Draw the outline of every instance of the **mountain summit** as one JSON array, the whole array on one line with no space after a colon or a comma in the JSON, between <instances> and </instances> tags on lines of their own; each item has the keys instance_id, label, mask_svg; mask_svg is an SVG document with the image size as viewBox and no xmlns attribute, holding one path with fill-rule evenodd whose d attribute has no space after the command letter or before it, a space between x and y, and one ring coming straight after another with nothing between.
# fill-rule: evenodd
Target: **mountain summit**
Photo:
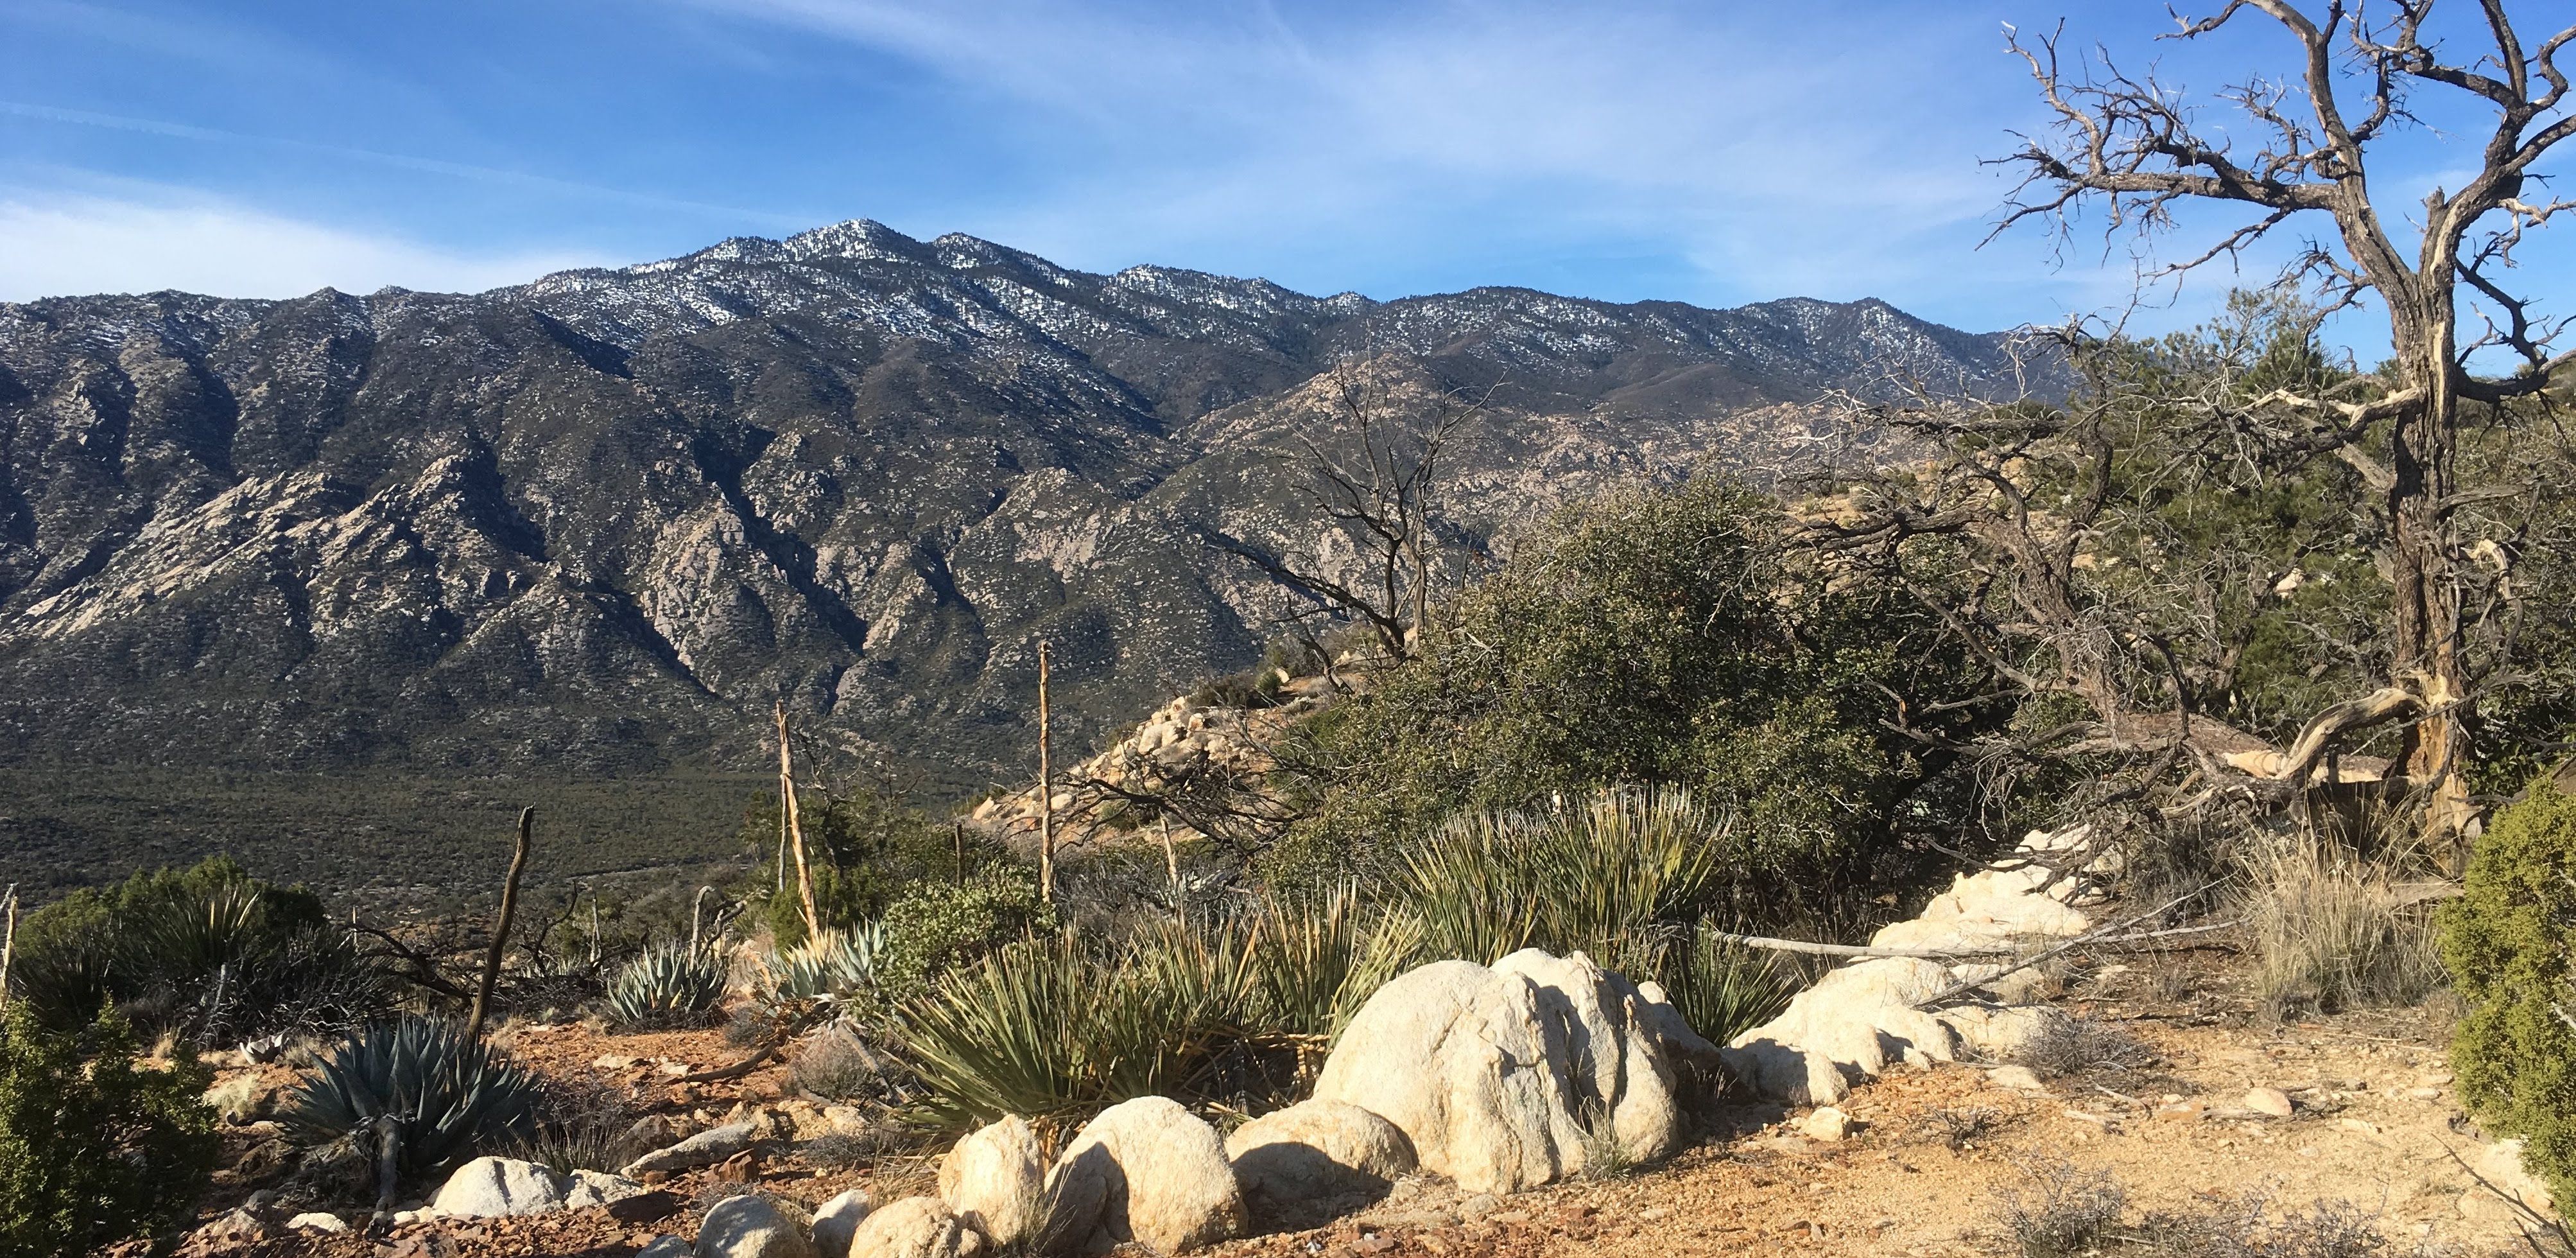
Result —
<instances>
[{"instance_id":1,"label":"mountain summit","mask_svg":"<svg viewBox=\"0 0 2576 1258\"><path fill-rule=\"evenodd\" d=\"M1932 326L1879 302L1776 301L1724 311L1667 302L1609 304L1505 287L1382 302L1155 266L1092 275L962 234L921 242L864 219L776 240L737 238L667 262L573 271L478 295L319 292L293 301L229 300L167 292L0 304L0 763L641 770L749 747L780 695L815 729L957 786L1020 771L1038 639L1055 643L1059 725L1076 745L1259 653L1279 591L1197 540L1206 529L1315 547L1317 525L1301 512L1298 434L1316 425L1315 376L1350 356L1375 356L1492 402L1456 458L1462 520L1487 533L1603 480L1758 456L1805 430L1798 406L1897 373L1999 388L2013 371L2003 338Z\"/></svg>"}]
</instances>

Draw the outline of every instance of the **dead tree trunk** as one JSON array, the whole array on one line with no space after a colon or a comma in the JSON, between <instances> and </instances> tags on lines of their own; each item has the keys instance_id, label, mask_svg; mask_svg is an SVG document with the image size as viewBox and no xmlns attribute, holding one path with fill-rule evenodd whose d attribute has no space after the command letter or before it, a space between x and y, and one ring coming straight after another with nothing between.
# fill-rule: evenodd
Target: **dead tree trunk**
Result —
<instances>
[{"instance_id":1,"label":"dead tree trunk","mask_svg":"<svg viewBox=\"0 0 2576 1258\"><path fill-rule=\"evenodd\" d=\"M491 997L496 986L515 912L519 886L530 853L534 808L526 807L520 815L513 857L504 882L496 923L486 953L480 979L467 1026L467 1038L479 1038L486 1021Z\"/></svg>"},{"instance_id":2,"label":"dead tree trunk","mask_svg":"<svg viewBox=\"0 0 2576 1258\"><path fill-rule=\"evenodd\" d=\"M1050 645L1042 640L1037 646L1038 682L1040 832L1039 858L1042 901L1052 904L1054 897L1053 797L1051 767L1049 688L1050 672Z\"/></svg>"},{"instance_id":3,"label":"dead tree trunk","mask_svg":"<svg viewBox=\"0 0 2576 1258\"><path fill-rule=\"evenodd\" d=\"M818 909L812 886L806 847L802 838L797 798L792 773L788 720L781 700L774 709L778 742L780 785L784 820L794 858L803 919L809 939L818 938L821 932Z\"/></svg>"}]
</instances>

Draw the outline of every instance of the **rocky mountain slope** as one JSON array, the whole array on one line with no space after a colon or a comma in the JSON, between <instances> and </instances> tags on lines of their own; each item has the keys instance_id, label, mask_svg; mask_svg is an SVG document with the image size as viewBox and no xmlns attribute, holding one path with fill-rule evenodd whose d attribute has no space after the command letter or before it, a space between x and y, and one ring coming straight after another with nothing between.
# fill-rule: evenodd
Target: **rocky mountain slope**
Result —
<instances>
[{"instance_id":1,"label":"rocky mountain slope","mask_svg":"<svg viewBox=\"0 0 2576 1258\"><path fill-rule=\"evenodd\" d=\"M1487 536L1607 479L1775 457L1806 435L1805 403L1900 372L1979 391L2014 387L2005 339L1930 326L1878 302L1777 301L1733 310L1591 302L1508 288L1382 302L1155 267L1088 275L965 235L920 242L862 220L775 241L739 238L669 262L565 273L478 295L320 293L280 302L167 293L0 304L0 762L615 771L724 759L755 747L770 702L783 695L813 729L955 788L1021 770L1039 639L1054 641L1059 726L1077 746L1260 651L1279 592L1205 543L1206 532L1333 553L1304 504L1303 436L1332 436L1316 373L1357 356L1413 382L1486 400L1453 459L1460 526Z\"/></svg>"}]
</instances>

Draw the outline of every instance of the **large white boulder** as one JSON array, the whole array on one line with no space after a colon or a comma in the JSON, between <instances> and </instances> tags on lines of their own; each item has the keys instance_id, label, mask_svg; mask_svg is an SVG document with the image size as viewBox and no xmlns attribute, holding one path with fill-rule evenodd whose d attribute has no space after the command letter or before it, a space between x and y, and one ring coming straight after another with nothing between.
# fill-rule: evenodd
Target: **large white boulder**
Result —
<instances>
[{"instance_id":1,"label":"large white boulder","mask_svg":"<svg viewBox=\"0 0 2576 1258\"><path fill-rule=\"evenodd\" d=\"M1418 1160L1405 1133L1385 1118L1347 1102L1317 1098L1275 1111L1240 1127L1227 1137L1225 1148L1246 1201L1273 1213L1296 1213L1304 1206L1336 1203L1328 1213L1340 1213L1345 1199L1381 1196L1395 1180L1414 1170Z\"/></svg>"},{"instance_id":2,"label":"large white boulder","mask_svg":"<svg viewBox=\"0 0 2576 1258\"><path fill-rule=\"evenodd\" d=\"M1049 1186L1055 1210L1050 1237L1078 1247L1138 1241L1164 1254L1178 1254L1240 1234L1250 1222L1222 1141L1212 1127L1169 1098L1144 1096L1116 1105L1098 1115L1068 1144L1051 1172Z\"/></svg>"},{"instance_id":3,"label":"large white boulder","mask_svg":"<svg viewBox=\"0 0 2576 1258\"><path fill-rule=\"evenodd\" d=\"M744 1195L726 1198L710 1208L700 1226L693 1250L694 1258L819 1258L807 1234L811 1223L800 1210L763 1197Z\"/></svg>"},{"instance_id":4,"label":"large white boulder","mask_svg":"<svg viewBox=\"0 0 2576 1258\"><path fill-rule=\"evenodd\" d=\"M432 1201L428 1211L435 1216L454 1218L488 1218L531 1214L564 1208L571 1183L541 1164L498 1156L484 1156L468 1161L451 1174Z\"/></svg>"},{"instance_id":5,"label":"large white boulder","mask_svg":"<svg viewBox=\"0 0 2576 1258\"><path fill-rule=\"evenodd\" d=\"M1758 1095L1807 1104L1830 1105L1857 1083L1877 1077L1894 1063L1926 1065L1972 1055L1989 1060L2008 1056L2065 1015L2051 1007L2029 1004L2042 977L2034 967L1995 978L2012 963L1999 957L1968 960L1883 957L1854 960L1798 994L1776 1019L1739 1035L1721 1053L1728 1070ZM2080 828L2029 835L2005 867L1961 875L1917 917L1882 928L1871 940L1874 947L1929 951L2037 950L2095 926L2085 908L2099 892L2107 870L2096 866L2069 876L2053 875L2045 863L2068 864L2089 835ZM1969 982L1988 982L1997 1002L1970 1002L1935 1011L1924 1008L1933 998Z\"/></svg>"},{"instance_id":6,"label":"large white boulder","mask_svg":"<svg viewBox=\"0 0 2576 1258\"><path fill-rule=\"evenodd\" d=\"M965 1228L941 1200L930 1197L903 1198L871 1213L860 1221L846 1251L849 1258L963 1258L982 1249L974 1234Z\"/></svg>"},{"instance_id":7,"label":"large white boulder","mask_svg":"<svg viewBox=\"0 0 2576 1258\"><path fill-rule=\"evenodd\" d=\"M1417 968L1381 987L1354 1018L1325 1064L1314 1095L1380 1114L1407 1135L1423 1168L1448 1176L1468 1193L1510 1193L1580 1173L1590 1150L1616 1148L1625 1160L1651 1160L1672 1151L1682 1135L1678 1074L1685 1063L1713 1060L1717 1049L1692 1031L1667 1003L1578 952L1561 959L1530 948L1488 967L1447 960Z\"/></svg>"},{"instance_id":8,"label":"large white boulder","mask_svg":"<svg viewBox=\"0 0 2576 1258\"><path fill-rule=\"evenodd\" d=\"M1008 1116L960 1139L943 1161L938 1176L939 1194L962 1222L998 1246L1009 1248L1038 1238L1046 1225L1045 1164L1043 1152L1032 1128L1019 1116Z\"/></svg>"}]
</instances>

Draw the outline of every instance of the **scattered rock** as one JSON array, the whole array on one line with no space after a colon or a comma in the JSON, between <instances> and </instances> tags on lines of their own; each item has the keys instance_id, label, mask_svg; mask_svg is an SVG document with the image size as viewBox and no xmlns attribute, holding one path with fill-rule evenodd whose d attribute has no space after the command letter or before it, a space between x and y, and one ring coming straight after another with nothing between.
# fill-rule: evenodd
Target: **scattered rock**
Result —
<instances>
[{"instance_id":1,"label":"scattered rock","mask_svg":"<svg viewBox=\"0 0 2576 1258\"><path fill-rule=\"evenodd\" d=\"M450 1175L426 1211L438 1217L474 1219L523 1215L563 1208L569 1189L568 1181L540 1163L487 1155L467 1162Z\"/></svg>"},{"instance_id":2,"label":"scattered rock","mask_svg":"<svg viewBox=\"0 0 2576 1258\"><path fill-rule=\"evenodd\" d=\"M847 1248L847 1258L962 1258L982 1247L941 1200L929 1196L901 1199L871 1213L858 1222Z\"/></svg>"},{"instance_id":3,"label":"scattered rock","mask_svg":"<svg viewBox=\"0 0 2576 1258\"><path fill-rule=\"evenodd\" d=\"M725 1198L709 1209L700 1227L693 1252L695 1258L818 1258L816 1249L807 1236L809 1221L793 1208L763 1197L745 1195Z\"/></svg>"},{"instance_id":4,"label":"scattered rock","mask_svg":"<svg viewBox=\"0 0 2576 1258\"><path fill-rule=\"evenodd\" d=\"M290 1231L310 1231L327 1234L346 1233L350 1226L337 1215L323 1212L306 1212L287 1219L286 1226Z\"/></svg>"},{"instance_id":5,"label":"scattered rock","mask_svg":"<svg viewBox=\"0 0 2576 1258\"><path fill-rule=\"evenodd\" d=\"M2288 1094L2280 1089L2266 1086L2258 1086L2248 1090L2241 1101L2244 1108L2260 1114L2278 1118L2288 1118L2294 1115L2294 1106Z\"/></svg>"},{"instance_id":6,"label":"scattered rock","mask_svg":"<svg viewBox=\"0 0 2576 1258\"><path fill-rule=\"evenodd\" d=\"M2437 1087L2418 1087L2409 1090L2407 1094L2410 1099L2421 1101L2431 1101L2440 1099L2442 1095L2442 1089Z\"/></svg>"},{"instance_id":7,"label":"scattered rock","mask_svg":"<svg viewBox=\"0 0 2576 1258\"><path fill-rule=\"evenodd\" d=\"M657 1235L638 1250L633 1258L692 1258L693 1250L689 1242L676 1236Z\"/></svg>"},{"instance_id":8,"label":"scattered rock","mask_svg":"<svg viewBox=\"0 0 2576 1258\"><path fill-rule=\"evenodd\" d=\"M591 1064L596 1069L613 1072L620 1072L631 1069L640 1064L638 1059L632 1056L612 1053L606 1053L595 1058Z\"/></svg>"},{"instance_id":9,"label":"scattered rock","mask_svg":"<svg viewBox=\"0 0 2576 1258\"><path fill-rule=\"evenodd\" d=\"M571 1209L583 1209L606 1206L647 1192L646 1187L635 1180L589 1169L576 1169L572 1173L564 1204Z\"/></svg>"},{"instance_id":10,"label":"scattered rock","mask_svg":"<svg viewBox=\"0 0 2576 1258\"><path fill-rule=\"evenodd\" d=\"M1682 1123L1674 1082L1684 1061L1715 1061L1716 1049L1689 1029L1673 1008L1578 952L1560 959L1529 948L1489 968L1458 960L1418 967L1381 987L1355 1017L1324 1066L1314 1096L1349 1103L1384 1117L1407 1136L1423 1168L1448 1176L1467 1192L1512 1192L1577 1174L1600 1125L1634 1162L1662 1157L1679 1141Z\"/></svg>"},{"instance_id":11,"label":"scattered rock","mask_svg":"<svg viewBox=\"0 0 2576 1258\"><path fill-rule=\"evenodd\" d=\"M753 1124L742 1122L713 1128L638 1158L621 1169L624 1176L640 1178L647 1172L667 1172L720 1164L750 1148L755 1139Z\"/></svg>"},{"instance_id":12,"label":"scattered rock","mask_svg":"<svg viewBox=\"0 0 2576 1258\"><path fill-rule=\"evenodd\" d=\"M1991 1084L2007 1089L2023 1091L2046 1091L2046 1084L2029 1068L2020 1066L2003 1066L1987 1070L1986 1077Z\"/></svg>"},{"instance_id":13,"label":"scattered rock","mask_svg":"<svg viewBox=\"0 0 2576 1258\"><path fill-rule=\"evenodd\" d=\"M871 1203L865 1192L850 1188L826 1201L815 1213L812 1231L813 1241L822 1258L845 1258L851 1249L854 1234L870 1211Z\"/></svg>"},{"instance_id":14,"label":"scattered rock","mask_svg":"<svg viewBox=\"0 0 2576 1258\"><path fill-rule=\"evenodd\" d=\"M1008 1116L960 1139L941 1163L938 1179L939 1194L962 1222L996 1245L1007 1248L1037 1239L1045 1226L1045 1159L1034 1132L1020 1116Z\"/></svg>"},{"instance_id":15,"label":"scattered rock","mask_svg":"<svg viewBox=\"0 0 2576 1258\"><path fill-rule=\"evenodd\" d=\"M1851 1117L1839 1108L1828 1106L1813 1111L1798 1123L1798 1130L1811 1139L1825 1143L1837 1143L1851 1135L1855 1129L1855 1124Z\"/></svg>"},{"instance_id":16,"label":"scattered rock","mask_svg":"<svg viewBox=\"0 0 2576 1258\"><path fill-rule=\"evenodd\" d=\"M2151 1114L2154 1119L2163 1121L2196 1122L2204 1118L2204 1109L2199 1103L2176 1100L2159 1103Z\"/></svg>"},{"instance_id":17,"label":"scattered rock","mask_svg":"<svg viewBox=\"0 0 2576 1258\"><path fill-rule=\"evenodd\" d=\"M1140 1097L1109 1108L1086 1125L1059 1157L1048 1184L1056 1206L1052 1225L1066 1241L1142 1242L1166 1254L1176 1254L1241 1233L1250 1222L1222 1141L1210 1126L1167 1097Z\"/></svg>"},{"instance_id":18,"label":"scattered rock","mask_svg":"<svg viewBox=\"0 0 2576 1258\"><path fill-rule=\"evenodd\" d=\"M1224 1145L1239 1185L1250 1204L1274 1213L1290 1210L1301 1204L1352 1196L1373 1197L1383 1194L1393 1182L1415 1169L1415 1153L1403 1131L1385 1118L1348 1102L1317 1098L1276 1111L1235 1130Z\"/></svg>"}]
</instances>

